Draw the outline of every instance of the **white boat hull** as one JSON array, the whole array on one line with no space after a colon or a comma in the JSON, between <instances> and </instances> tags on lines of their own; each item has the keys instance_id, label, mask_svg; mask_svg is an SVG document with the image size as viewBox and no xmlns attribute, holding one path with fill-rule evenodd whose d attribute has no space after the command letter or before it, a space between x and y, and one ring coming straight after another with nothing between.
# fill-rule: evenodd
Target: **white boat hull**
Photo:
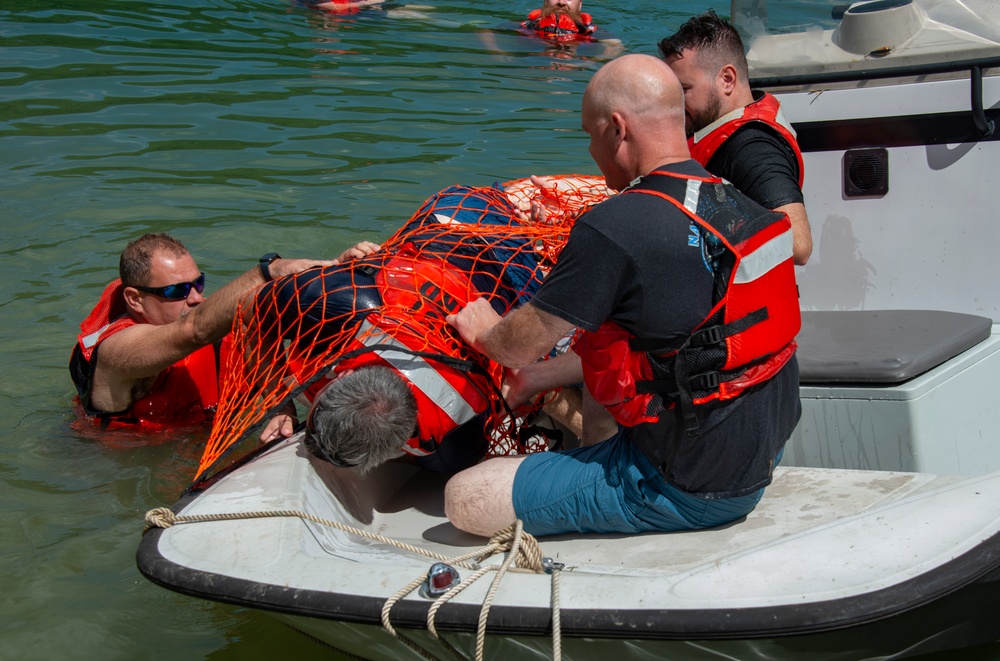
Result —
<instances>
[{"instance_id":1,"label":"white boat hull","mask_svg":"<svg viewBox=\"0 0 1000 661\"><path fill-rule=\"evenodd\" d=\"M558 537L540 540L541 551L567 566L559 575L563 658L592 658L626 648L640 658L777 658L811 653L830 658L889 658L1000 640L1000 624L993 615L1000 604L1000 475L964 478L905 473L780 468L763 501L744 522L695 533ZM180 592L274 612L300 630L339 649L366 658L419 658L379 626L384 602L430 567L431 559L294 516L185 523L147 533L139 550L139 567L149 579ZM483 540L456 531L442 515L441 478L405 465L389 465L368 481L310 458L297 441L286 441L183 502L178 515L197 516L294 510L380 534L451 557L480 546ZM552 658L549 575L517 573L503 577L488 619L488 659L511 654ZM437 611L437 627L451 643L471 653L478 617L491 580L487 576ZM392 607L391 623L405 634L441 651L423 628L431 600L414 592Z\"/></svg>"}]
</instances>

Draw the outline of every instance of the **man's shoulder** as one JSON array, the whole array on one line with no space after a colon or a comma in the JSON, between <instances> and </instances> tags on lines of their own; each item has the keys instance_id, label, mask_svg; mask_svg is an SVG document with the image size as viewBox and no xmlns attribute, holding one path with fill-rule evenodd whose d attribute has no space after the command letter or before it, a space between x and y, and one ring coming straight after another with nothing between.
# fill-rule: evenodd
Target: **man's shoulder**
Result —
<instances>
[{"instance_id":1,"label":"man's shoulder","mask_svg":"<svg viewBox=\"0 0 1000 661\"><path fill-rule=\"evenodd\" d=\"M795 151L782 136L762 122L752 122L742 127L721 146L708 163L708 170L729 181L750 197L767 206L778 198L785 200L801 196L798 183L800 172L799 162ZM757 190L762 186L776 186L775 182L782 182L777 190Z\"/></svg>"},{"instance_id":2,"label":"man's shoulder","mask_svg":"<svg viewBox=\"0 0 1000 661\"><path fill-rule=\"evenodd\" d=\"M741 149L749 146L764 149L770 148L779 150L794 157L795 153L787 139L776 130L765 122L761 121L751 121L738 128L723 145L721 149Z\"/></svg>"}]
</instances>

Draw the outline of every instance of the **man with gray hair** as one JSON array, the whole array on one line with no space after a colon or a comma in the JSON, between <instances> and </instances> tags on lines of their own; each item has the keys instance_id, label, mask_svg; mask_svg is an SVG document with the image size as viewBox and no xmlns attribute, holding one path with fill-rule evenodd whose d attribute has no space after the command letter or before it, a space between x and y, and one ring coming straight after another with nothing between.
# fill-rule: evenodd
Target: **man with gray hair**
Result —
<instances>
[{"instance_id":1,"label":"man with gray hair","mask_svg":"<svg viewBox=\"0 0 1000 661\"><path fill-rule=\"evenodd\" d=\"M417 402L406 383L396 371L386 367L372 366L351 371L330 382L316 397L308 415L304 443L308 450L338 467L358 467L363 474L387 461L403 454L401 449L414 434L417 423ZM337 439L335 443L324 439Z\"/></svg>"},{"instance_id":2,"label":"man with gray hair","mask_svg":"<svg viewBox=\"0 0 1000 661\"><path fill-rule=\"evenodd\" d=\"M254 334L265 342L288 341L287 349L263 351L258 363L286 362L309 407L305 444L314 454L335 465L367 471L392 458L405 455L425 469L454 473L480 460L488 448L488 416L502 410L499 367L470 351L444 319L473 297L483 296L499 315L527 301L541 283L540 255L520 219L524 216L510 193L498 187L452 186L432 197L389 242L376 252L352 262L292 276L264 285L244 314L244 324L261 329ZM262 442L289 436L294 432L294 407L285 406L285 414L271 419L260 436Z\"/></svg>"}]
</instances>

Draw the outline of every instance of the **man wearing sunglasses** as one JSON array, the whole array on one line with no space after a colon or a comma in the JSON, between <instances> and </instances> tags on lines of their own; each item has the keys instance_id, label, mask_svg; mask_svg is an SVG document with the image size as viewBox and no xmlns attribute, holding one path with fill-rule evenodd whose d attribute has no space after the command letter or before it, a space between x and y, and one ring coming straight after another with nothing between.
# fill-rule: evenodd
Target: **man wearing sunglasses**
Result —
<instances>
[{"instance_id":1,"label":"man wearing sunglasses","mask_svg":"<svg viewBox=\"0 0 1000 661\"><path fill-rule=\"evenodd\" d=\"M125 424L152 430L166 425L197 423L210 419L218 402L219 343L230 331L238 303L243 295L269 279L296 273L311 267L334 265L338 260L281 259L274 252L262 257L258 265L216 291L210 298L204 296L205 276L183 244L165 233L145 234L127 245L120 258L120 277L106 287L100 300L82 324L70 362L71 375L78 390L81 406L88 415L97 416L102 424Z\"/></svg>"}]
</instances>

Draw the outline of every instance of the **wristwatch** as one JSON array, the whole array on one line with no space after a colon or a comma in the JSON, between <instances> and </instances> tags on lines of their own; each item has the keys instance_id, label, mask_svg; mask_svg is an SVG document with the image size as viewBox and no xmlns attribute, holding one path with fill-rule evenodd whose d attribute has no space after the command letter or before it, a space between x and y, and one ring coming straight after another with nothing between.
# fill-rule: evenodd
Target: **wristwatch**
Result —
<instances>
[{"instance_id":1,"label":"wristwatch","mask_svg":"<svg viewBox=\"0 0 1000 661\"><path fill-rule=\"evenodd\" d=\"M270 252L260 257L259 262L259 266L262 277L265 282L272 281L272 276L269 267L272 262L281 258L276 252Z\"/></svg>"}]
</instances>

